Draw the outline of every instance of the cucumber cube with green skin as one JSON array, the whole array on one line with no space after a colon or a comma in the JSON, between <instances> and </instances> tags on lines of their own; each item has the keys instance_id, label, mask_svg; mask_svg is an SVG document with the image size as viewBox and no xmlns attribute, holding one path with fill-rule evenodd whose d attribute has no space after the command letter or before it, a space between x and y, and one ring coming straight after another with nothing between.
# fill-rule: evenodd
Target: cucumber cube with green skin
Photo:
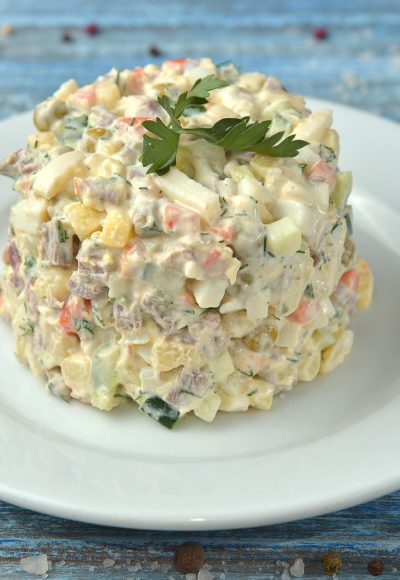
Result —
<instances>
[{"instance_id":1,"label":"cucumber cube with green skin","mask_svg":"<svg viewBox=\"0 0 400 580\"><path fill-rule=\"evenodd\" d=\"M336 176L336 182L334 187L330 195L330 199L337 209L338 211L342 211L346 205L348 199L351 192L353 183L352 178L352 172L338 172Z\"/></svg>"},{"instance_id":2,"label":"cucumber cube with green skin","mask_svg":"<svg viewBox=\"0 0 400 580\"><path fill-rule=\"evenodd\" d=\"M92 369L92 378L97 388L98 387L105 387L109 389L112 389L118 385L118 378L116 370L116 366L120 352L118 346L113 343L107 343L97 349L94 354Z\"/></svg>"},{"instance_id":3,"label":"cucumber cube with green skin","mask_svg":"<svg viewBox=\"0 0 400 580\"><path fill-rule=\"evenodd\" d=\"M180 412L175 406L170 404L157 395L151 395L142 402L139 409L168 429L172 429L175 424L178 420L180 416Z\"/></svg>"}]
</instances>

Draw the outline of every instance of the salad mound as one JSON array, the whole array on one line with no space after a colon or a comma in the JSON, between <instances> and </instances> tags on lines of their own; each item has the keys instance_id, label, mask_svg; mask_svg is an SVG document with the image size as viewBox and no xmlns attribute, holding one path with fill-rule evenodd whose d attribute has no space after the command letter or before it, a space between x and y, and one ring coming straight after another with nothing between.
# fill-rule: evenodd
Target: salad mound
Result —
<instances>
[{"instance_id":1,"label":"salad mound","mask_svg":"<svg viewBox=\"0 0 400 580\"><path fill-rule=\"evenodd\" d=\"M144 413L169 428L190 411L204 421L213 421L218 411L246 411L251 407L270 410L275 394L290 390L299 381L309 381L341 364L352 348L353 334L347 325L356 308L368 308L372 297L372 275L365 261L357 258L348 198L352 187L351 173L338 171L339 140L329 111L309 112L302 97L289 94L275 78L256 72L242 74L232 65L216 66L210 59L180 60L123 71L113 70L82 88L71 79L34 110L35 134L29 136L27 146L0 163L0 172L13 178L20 198L11 210L8 240L1 277L0 312L11 321L19 360L45 379L48 391L65 400L76 399L108 411L132 398Z\"/></svg>"}]
</instances>

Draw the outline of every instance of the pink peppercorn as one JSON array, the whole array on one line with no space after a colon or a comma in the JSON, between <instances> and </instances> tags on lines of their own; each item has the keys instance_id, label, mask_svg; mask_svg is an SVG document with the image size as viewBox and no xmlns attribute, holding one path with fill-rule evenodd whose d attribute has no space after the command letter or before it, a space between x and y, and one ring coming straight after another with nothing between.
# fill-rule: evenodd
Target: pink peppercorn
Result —
<instances>
[{"instance_id":1,"label":"pink peppercorn","mask_svg":"<svg viewBox=\"0 0 400 580\"><path fill-rule=\"evenodd\" d=\"M324 40L328 38L328 31L326 28L322 27L319 27L315 29L314 28L313 35L316 40Z\"/></svg>"},{"instance_id":2,"label":"pink peppercorn","mask_svg":"<svg viewBox=\"0 0 400 580\"><path fill-rule=\"evenodd\" d=\"M99 33L99 27L94 23L90 23L85 26L85 33L88 35L93 36Z\"/></svg>"}]
</instances>

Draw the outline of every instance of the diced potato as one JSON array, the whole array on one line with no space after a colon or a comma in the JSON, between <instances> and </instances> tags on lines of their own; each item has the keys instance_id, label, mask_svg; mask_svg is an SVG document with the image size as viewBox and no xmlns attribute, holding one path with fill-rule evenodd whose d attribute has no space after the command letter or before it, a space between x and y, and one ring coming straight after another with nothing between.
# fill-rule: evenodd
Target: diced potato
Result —
<instances>
[{"instance_id":1,"label":"diced potato","mask_svg":"<svg viewBox=\"0 0 400 580\"><path fill-rule=\"evenodd\" d=\"M313 209L307 204L297 200L291 199L277 199L274 204L274 214L280 218L289 217L300 230L303 235L307 237L312 235L317 219Z\"/></svg>"},{"instance_id":2,"label":"diced potato","mask_svg":"<svg viewBox=\"0 0 400 580\"><path fill-rule=\"evenodd\" d=\"M39 231L43 223L49 219L47 211L47 202L43 199L32 198L29 200L22 199L19 203L12 207L10 220L11 224L16 231L21 231L32 234L37 234Z\"/></svg>"},{"instance_id":3,"label":"diced potato","mask_svg":"<svg viewBox=\"0 0 400 580\"><path fill-rule=\"evenodd\" d=\"M308 352L303 355L297 367L298 369L298 381L312 381L317 375L320 369L321 361L321 354L319 350Z\"/></svg>"},{"instance_id":4,"label":"diced potato","mask_svg":"<svg viewBox=\"0 0 400 580\"><path fill-rule=\"evenodd\" d=\"M151 356L151 365L159 371L168 371L183 365L188 366L197 366L201 363L200 356L193 345L179 343L172 340L167 340L164 338L159 338L153 345Z\"/></svg>"},{"instance_id":5,"label":"diced potato","mask_svg":"<svg viewBox=\"0 0 400 580\"><path fill-rule=\"evenodd\" d=\"M303 139L309 142L321 142L326 131L331 126L332 120L332 112L327 110L322 110L313 112L307 117L302 118L294 129L295 134L298 139Z\"/></svg>"},{"instance_id":6,"label":"diced potato","mask_svg":"<svg viewBox=\"0 0 400 580\"><path fill-rule=\"evenodd\" d=\"M247 313L249 320L257 320L267 318L270 300L271 298L269 289L252 295L247 299L246 303L246 307Z\"/></svg>"},{"instance_id":7,"label":"diced potato","mask_svg":"<svg viewBox=\"0 0 400 580\"><path fill-rule=\"evenodd\" d=\"M235 298L229 298L224 300L219 309L220 313L222 314L236 312L245 308L243 302Z\"/></svg>"},{"instance_id":8,"label":"diced potato","mask_svg":"<svg viewBox=\"0 0 400 580\"><path fill-rule=\"evenodd\" d=\"M62 84L59 88L54 94L54 96L57 100L64 101L72 94L76 92L79 88L79 86L74 79L69 79L69 80Z\"/></svg>"},{"instance_id":9,"label":"diced potato","mask_svg":"<svg viewBox=\"0 0 400 580\"><path fill-rule=\"evenodd\" d=\"M54 299L58 301L63 301L68 297L69 293L67 286L67 284L71 275L71 271L58 267L53 267L46 269L42 269L39 276L36 281L33 289L35 294L40 298L45 298L50 302Z\"/></svg>"},{"instance_id":10,"label":"diced potato","mask_svg":"<svg viewBox=\"0 0 400 580\"><path fill-rule=\"evenodd\" d=\"M301 329L301 325L297 323L287 319L282 319L279 328L279 332L276 341L276 345L279 347L294 348L298 342Z\"/></svg>"},{"instance_id":11,"label":"diced potato","mask_svg":"<svg viewBox=\"0 0 400 580\"><path fill-rule=\"evenodd\" d=\"M327 129L323 136L322 143L324 145L327 147L332 148L335 153L336 157L338 157L339 153L340 146L339 143L339 136L336 130L332 129Z\"/></svg>"},{"instance_id":12,"label":"diced potato","mask_svg":"<svg viewBox=\"0 0 400 580\"><path fill-rule=\"evenodd\" d=\"M228 350L224 349L218 356L213 359L209 361L209 367L215 382L219 383L223 381L231 374L235 371L235 367L232 360Z\"/></svg>"},{"instance_id":13,"label":"diced potato","mask_svg":"<svg viewBox=\"0 0 400 580\"><path fill-rule=\"evenodd\" d=\"M83 152L75 150L64 153L59 156L54 158L44 167L37 173L33 186L33 189L36 194L47 199L50 199L65 189L68 179L74 175L78 175L81 173L83 161L85 156Z\"/></svg>"},{"instance_id":14,"label":"diced potato","mask_svg":"<svg viewBox=\"0 0 400 580\"><path fill-rule=\"evenodd\" d=\"M123 141L108 141L99 139L96 144L96 153L108 156L114 155L116 153L123 147Z\"/></svg>"},{"instance_id":15,"label":"diced potato","mask_svg":"<svg viewBox=\"0 0 400 580\"><path fill-rule=\"evenodd\" d=\"M272 406L274 393L275 391L274 386L270 383L266 381L259 379L251 379L248 383L249 388L251 389L248 397L250 406L256 408L265 410L269 410Z\"/></svg>"},{"instance_id":16,"label":"diced potato","mask_svg":"<svg viewBox=\"0 0 400 580\"><path fill-rule=\"evenodd\" d=\"M129 241L133 234L133 224L127 215L116 211L109 211L103 223L103 229L100 238L103 243L108 246L118 248L123 248Z\"/></svg>"},{"instance_id":17,"label":"diced potato","mask_svg":"<svg viewBox=\"0 0 400 580\"><path fill-rule=\"evenodd\" d=\"M28 145L33 148L40 148L44 146L52 147L58 144L58 142L53 132L49 131L41 132L29 135L28 140Z\"/></svg>"},{"instance_id":18,"label":"diced potato","mask_svg":"<svg viewBox=\"0 0 400 580\"><path fill-rule=\"evenodd\" d=\"M194 414L199 418L207 422L212 422L214 419L217 413L221 403L221 397L216 393L210 389L204 398L201 402L199 406L194 409Z\"/></svg>"},{"instance_id":19,"label":"diced potato","mask_svg":"<svg viewBox=\"0 0 400 580\"><path fill-rule=\"evenodd\" d=\"M219 306L224 296L228 283L226 280L221 280L213 279L211 280L201 281L193 280L192 287L193 293L197 303L202 308L215 308Z\"/></svg>"},{"instance_id":20,"label":"diced potato","mask_svg":"<svg viewBox=\"0 0 400 580\"><path fill-rule=\"evenodd\" d=\"M122 175L120 176L125 176L126 172L125 166L119 161L111 158L107 158L102 162L98 168L98 176L105 178L110 178L117 174Z\"/></svg>"},{"instance_id":21,"label":"diced potato","mask_svg":"<svg viewBox=\"0 0 400 580\"><path fill-rule=\"evenodd\" d=\"M97 103L109 109L113 109L116 105L118 101L121 97L120 91L116 83L110 80L103 80L105 81L98 82L95 87L96 93L96 99Z\"/></svg>"},{"instance_id":22,"label":"diced potato","mask_svg":"<svg viewBox=\"0 0 400 580\"><path fill-rule=\"evenodd\" d=\"M91 359L82 352L76 352L64 358L64 359L61 363L61 369L63 377L67 386L71 388L71 389L75 398L87 397L87 386L91 384Z\"/></svg>"},{"instance_id":23,"label":"diced potato","mask_svg":"<svg viewBox=\"0 0 400 580\"><path fill-rule=\"evenodd\" d=\"M367 309L371 305L373 294L374 280L372 272L365 260L359 259L357 262L356 268L360 275L358 292L357 307L360 309Z\"/></svg>"},{"instance_id":24,"label":"diced potato","mask_svg":"<svg viewBox=\"0 0 400 580\"><path fill-rule=\"evenodd\" d=\"M285 217L277 221L269 224L265 226L267 234L267 248L275 255L286 257L291 255L301 248L302 237L299 229L289 217Z\"/></svg>"},{"instance_id":25,"label":"diced potato","mask_svg":"<svg viewBox=\"0 0 400 580\"><path fill-rule=\"evenodd\" d=\"M251 158L250 163L251 168L254 172L256 176L263 180L266 178L269 169L274 165L275 159L272 157L265 155L257 154Z\"/></svg>"},{"instance_id":26,"label":"diced potato","mask_svg":"<svg viewBox=\"0 0 400 580\"><path fill-rule=\"evenodd\" d=\"M81 241L87 238L93 233L101 229L101 224L105 214L94 209L86 206L79 202L75 202L65 206L64 209L66 216L72 227Z\"/></svg>"},{"instance_id":27,"label":"diced potato","mask_svg":"<svg viewBox=\"0 0 400 580\"><path fill-rule=\"evenodd\" d=\"M336 342L322 351L322 356L320 370L320 374L326 374L332 371L343 362L348 353L350 352L353 344L353 332L348 330L341 330L334 334Z\"/></svg>"}]
</instances>

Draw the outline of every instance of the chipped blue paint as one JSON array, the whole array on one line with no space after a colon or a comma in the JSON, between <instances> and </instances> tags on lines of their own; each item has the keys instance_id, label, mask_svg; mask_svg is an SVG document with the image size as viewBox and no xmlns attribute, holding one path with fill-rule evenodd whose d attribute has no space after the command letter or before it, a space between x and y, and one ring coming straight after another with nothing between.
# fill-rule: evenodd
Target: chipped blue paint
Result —
<instances>
[{"instance_id":1,"label":"chipped blue paint","mask_svg":"<svg viewBox=\"0 0 400 580\"><path fill-rule=\"evenodd\" d=\"M16 28L12 36L0 35L0 118L31 108L68 78L73 77L84 84L113 66L124 68L162 60L148 55L149 46L156 44L167 58L208 55L218 62L231 59L245 70L257 69L280 77L288 89L295 92L338 101L400 120L400 0L248 0L148 1L62 0L0 0L0 23L10 23ZM295 558L303 558L305 565L305 578L324 578L320 556L331 548L342 554L343 565L338 578L364 580L371 578L366 568L368 561L376 556L385 563L385 578L400 577L400 497L399 493L338 513L288 524L243 530L202 533L153 532L99 527L50 517L0 503L0 578L20 580L33 577L23 572L19 563L21 557L46 553L54 563L48 579L77 580L81 578L126 580L131 579L183 578L170 567L174 547L185 539L199 541L205 546L212 573L217 580L224 573L228 580L280 578L284 568L278 562L293 563ZM328 28L329 38L321 43L313 39L312 30L316 25ZM92 20L100 26L101 33L91 38L84 34L83 27ZM62 32L68 29L73 38L71 43L61 42ZM105 558L115 559L114 567L103 568ZM128 568L139 561L143 569L136 573Z\"/></svg>"}]
</instances>

